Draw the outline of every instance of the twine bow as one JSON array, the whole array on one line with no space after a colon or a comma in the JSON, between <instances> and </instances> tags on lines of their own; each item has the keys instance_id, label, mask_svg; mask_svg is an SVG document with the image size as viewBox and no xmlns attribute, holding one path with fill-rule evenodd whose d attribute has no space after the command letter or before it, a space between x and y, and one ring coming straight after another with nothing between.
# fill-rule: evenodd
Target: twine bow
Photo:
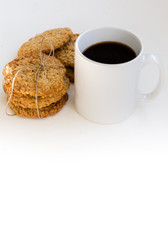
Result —
<instances>
[{"instance_id":1,"label":"twine bow","mask_svg":"<svg viewBox=\"0 0 168 240\"><path fill-rule=\"evenodd\" d=\"M57 67L63 68L65 67L55 64L45 64L44 57L45 59L45 54L42 54L42 50L43 42L45 38L49 41L51 49L50 50L49 56L51 56L51 54L54 58L54 48L52 44L50 39L47 37L42 35L42 39L40 49L40 64L29 65L21 66L12 70L12 72L15 71L17 71L14 76L12 80L12 84L11 91L10 95L5 108L5 111L8 116L14 116L15 114L16 113L11 113L13 114L7 112L7 107L8 107L10 102L13 95L14 88L14 84L17 76L20 72L26 68L31 68L38 67L38 68L35 74L36 92L35 96L36 104L37 114L38 118L40 118L40 114L38 104L38 98L37 94L38 88L38 83L39 75L42 70L44 70L45 76L45 80L46 78L46 67L54 67L59 68Z\"/></svg>"}]
</instances>

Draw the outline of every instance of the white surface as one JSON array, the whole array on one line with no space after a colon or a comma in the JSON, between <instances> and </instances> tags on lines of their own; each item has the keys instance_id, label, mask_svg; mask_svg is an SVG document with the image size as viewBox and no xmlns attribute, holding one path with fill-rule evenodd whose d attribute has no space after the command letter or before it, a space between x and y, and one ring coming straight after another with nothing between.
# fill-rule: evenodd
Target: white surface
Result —
<instances>
[{"instance_id":1,"label":"white surface","mask_svg":"<svg viewBox=\"0 0 168 240\"><path fill-rule=\"evenodd\" d=\"M33 120L6 116L4 110L6 99L1 86L0 91L0 240L13 239L51 239L66 239L113 239L118 240L127 239L131 240L136 239L157 239L168 240L168 223L168 147L168 88L167 75L164 90L158 99L152 103L138 105L133 115L123 123L109 126L96 125L82 118L75 112L73 104L73 85L69 91L70 99L60 113L53 117L41 120ZM145 47L145 52L158 54L162 59L167 70L168 66L168 0L89 0L81 1L73 0L23 1L1 0L0 29L0 71L6 63L14 58L20 45L30 37L45 30L62 26L70 26L74 32L82 32L92 27L111 26L125 28L133 32L142 39ZM156 82L158 72L152 65L144 69L140 88L148 92Z\"/></svg>"}]
</instances>

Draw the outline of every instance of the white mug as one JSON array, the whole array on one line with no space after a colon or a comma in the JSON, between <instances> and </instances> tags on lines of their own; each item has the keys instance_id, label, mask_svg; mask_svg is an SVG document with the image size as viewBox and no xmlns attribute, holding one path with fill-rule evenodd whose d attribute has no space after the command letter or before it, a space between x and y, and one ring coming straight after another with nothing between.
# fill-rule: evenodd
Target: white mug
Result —
<instances>
[{"instance_id":1,"label":"white mug","mask_svg":"<svg viewBox=\"0 0 168 240\"><path fill-rule=\"evenodd\" d=\"M159 93L162 87L164 73L163 66L160 59L156 55L143 53L143 45L139 38L132 33L125 30L109 27L102 28L98 28L86 31L79 36L75 44L75 107L78 113L85 118L91 121L102 124L110 124L123 121L131 115L135 108L137 101L144 101L144 102L153 100ZM83 51L90 46L100 42L104 42L106 41L111 41L123 43L130 47L135 51L136 55L134 59L124 63L114 64L99 63L88 58L83 55ZM140 93L138 90L138 82L141 70L147 63L153 63L157 64L159 71L159 79L156 88L151 92L147 94Z\"/></svg>"}]
</instances>

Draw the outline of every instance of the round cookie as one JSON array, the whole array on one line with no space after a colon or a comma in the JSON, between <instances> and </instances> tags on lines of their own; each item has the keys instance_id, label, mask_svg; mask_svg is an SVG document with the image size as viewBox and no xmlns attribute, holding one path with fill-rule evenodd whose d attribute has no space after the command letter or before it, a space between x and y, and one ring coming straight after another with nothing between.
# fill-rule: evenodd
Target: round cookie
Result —
<instances>
[{"instance_id":1,"label":"round cookie","mask_svg":"<svg viewBox=\"0 0 168 240\"><path fill-rule=\"evenodd\" d=\"M51 47L50 40L54 49L57 49L61 47L66 43L68 42L70 38L73 34L70 28L58 28L50 30L49 30L35 36L36 37L31 38L21 46L18 52L18 56L25 55L30 55L36 53L36 54L40 54L40 52L42 40L43 38L42 51L43 52L48 54L51 50Z\"/></svg>"},{"instance_id":2,"label":"round cookie","mask_svg":"<svg viewBox=\"0 0 168 240\"><path fill-rule=\"evenodd\" d=\"M58 59L62 62L64 66L69 67L74 67L74 56L75 46L75 42L77 38L79 35L80 34L75 34L70 38L69 42L57 50L55 51L55 55L57 59Z\"/></svg>"},{"instance_id":3,"label":"round cookie","mask_svg":"<svg viewBox=\"0 0 168 240\"><path fill-rule=\"evenodd\" d=\"M18 57L14 60L9 63L4 67L3 72L5 84L9 87L11 92L12 82L15 76L16 76L14 84L13 92L25 95L29 95L35 97L36 95L36 84L37 86L37 96L45 97L49 97L55 95L61 91L64 91L66 85L65 80L66 69L59 60L52 56L49 56L44 54L43 59L44 66L41 65L41 60L40 56L36 55L26 56L27 57L22 56ZM38 76L36 80L37 72L40 65L41 69L39 73L39 78ZM17 69L21 69L21 71L17 72L19 70ZM36 82L37 79L37 84Z\"/></svg>"},{"instance_id":4,"label":"round cookie","mask_svg":"<svg viewBox=\"0 0 168 240\"><path fill-rule=\"evenodd\" d=\"M44 118L50 116L52 116L59 112L62 108L68 99L68 94L65 94L60 100L55 103L53 103L50 105L46 107L39 109L40 118ZM15 106L12 102L9 102L9 105L15 114L22 117L34 118L38 118L37 109L35 108L23 108L19 106Z\"/></svg>"},{"instance_id":5,"label":"round cookie","mask_svg":"<svg viewBox=\"0 0 168 240\"><path fill-rule=\"evenodd\" d=\"M69 83L69 78L65 77L65 81L64 90L63 88L60 92L56 92L58 93L49 97L43 97L45 98L38 96L37 99L38 103L38 107L39 109L47 106L60 100L65 93L66 93L69 88L70 82ZM13 92L12 97L10 101L16 106L19 106L23 108L36 108L36 98L32 96L28 95L25 95ZM10 97L11 93L11 88L8 87L5 83L3 87L8 97Z\"/></svg>"}]
</instances>

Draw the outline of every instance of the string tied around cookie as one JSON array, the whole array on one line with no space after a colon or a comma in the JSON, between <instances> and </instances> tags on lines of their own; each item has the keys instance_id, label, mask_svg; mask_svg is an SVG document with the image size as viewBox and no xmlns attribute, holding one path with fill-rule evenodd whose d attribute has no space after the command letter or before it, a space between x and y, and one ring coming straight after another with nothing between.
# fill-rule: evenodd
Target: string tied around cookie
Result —
<instances>
[{"instance_id":1,"label":"string tied around cookie","mask_svg":"<svg viewBox=\"0 0 168 240\"><path fill-rule=\"evenodd\" d=\"M50 45L50 52L48 55L48 56L52 56L54 59L54 48L51 41L48 37L42 35L42 39L40 49L40 64L33 64L29 65L21 66L12 70L12 72L15 71L17 71L16 72L12 80L12 84L11 91L10 95L5 108L5 111L8 116L13 116L16 114L14 113L8 113L7 109L12 98L14 90L14 86L17 75L26 68L37 68L37 70L35 74L35 98L37 113L38 118L40 118L40 113L38 105L38 84L39 76L41 71L44 70L44 73L45 79L47 74L46 67L53 67L60 68L64 68L64 66L61 66L57 64L46 64L45 61L45 55L42 51L42 47L43 45L44 39L47 39Z\"/></svg>"}]
</instances>

